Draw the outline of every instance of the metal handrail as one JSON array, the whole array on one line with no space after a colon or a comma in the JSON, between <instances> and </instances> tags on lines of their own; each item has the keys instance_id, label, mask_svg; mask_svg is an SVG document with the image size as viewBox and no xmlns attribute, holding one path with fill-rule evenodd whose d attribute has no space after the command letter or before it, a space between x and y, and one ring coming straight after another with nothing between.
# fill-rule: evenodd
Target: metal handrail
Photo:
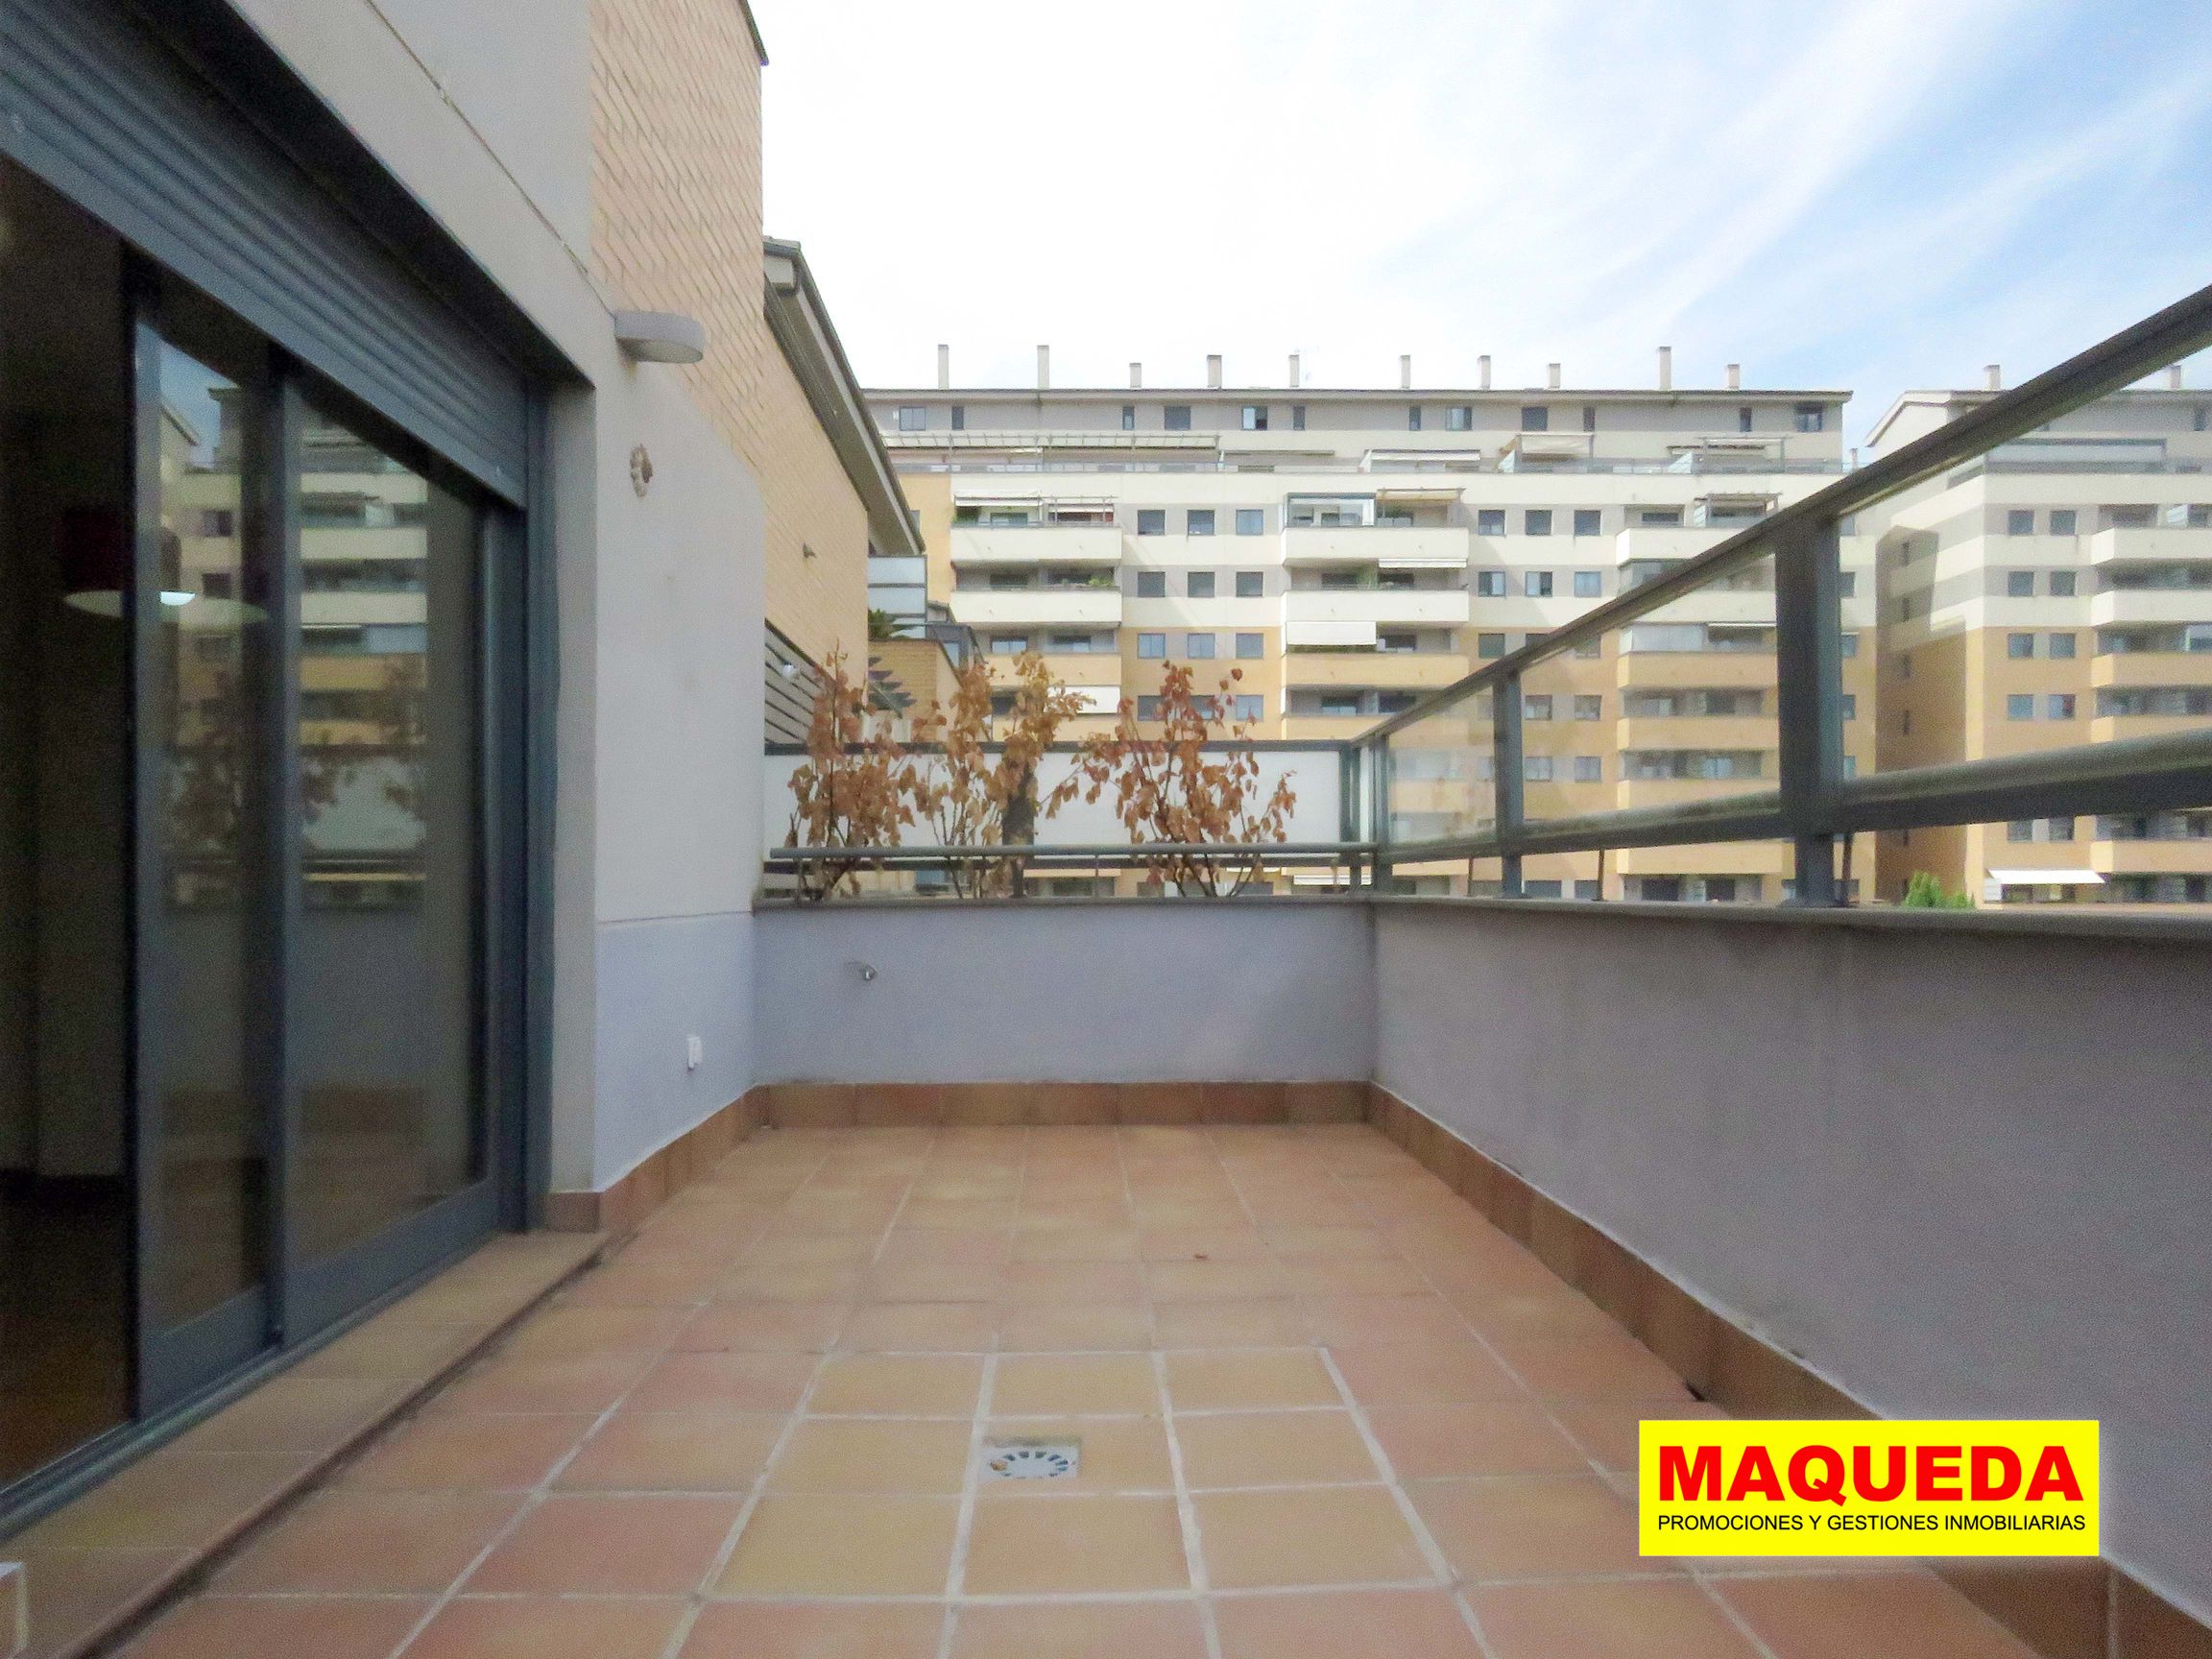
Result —
<instances>
[{"instance_id":1,"label":"metal handrail","mask_svg":"<svg viewBox=\"0 0 2212 1659\"><path fill-rule=\"evenodd\" d=\"M1581 615L1379 724L1363 737L1377 741L1449 702L1693 592L1735 566L1753 562L1791 537L1826 528L1846 516L1969 461L2212 343L2212 286L2208 286L1889 454L1787 506L1654 579Z\"/></svg>"},{"instance_id":2,"label":"metal handrail","mask_svg":"<svg viewBox=\"0 0 2212 1659\"><path fill-rule=\"evenodd\" d=\"M2212 802L2212 729L1846 778L1842 773L1839 530L1846 516L1985 457L1998 446L2212 344L2212 287L2206 287L1804 498L1380 721L1354 740L1366 769L1380 877L1391 864L1455 855L1501 856L1506 893L1518 892L1522 855L1638 846L1784 838L1795 842L1799 902L1835 902L1833 848L1839 838L1868 830L1984 822L2032 816L2168 809ZM1733 571L1771 556L1775 566L1775 661L1781 788L1670 805L1528 823L1522 810L1522 691L1528 670L1697 592ZM1488 692L1492 697L1496 825L1484 835L1392 844L1388 837L1388 741L1395 733Z\"/></svg>"},{"instance_id":3,"label":"metal handrail","mask_svg":"<svg viewBox=\"0 0 2212 1659\"><path fill-rule=\"evenodd\" d=\"M1332 863L1370 855L1377 850L1371 841L1335 842L1140 843L1056 844L1052 843L1004 843L984 845L849 847L824 846L772 848L763 855L770 866L859 860L891 864L1062 859L1092 862L1118 858L1130 863L1149 863L1164 857L1248 858L1258 855L1286 863Z\"/></svg>"}]
</instances>

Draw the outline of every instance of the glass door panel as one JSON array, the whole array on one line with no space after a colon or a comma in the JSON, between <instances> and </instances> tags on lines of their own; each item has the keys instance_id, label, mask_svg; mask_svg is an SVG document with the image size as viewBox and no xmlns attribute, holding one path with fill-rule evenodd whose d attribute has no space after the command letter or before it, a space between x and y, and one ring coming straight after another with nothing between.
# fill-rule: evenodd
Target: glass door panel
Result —
<instances>
[{"instance_id":1,"label":"glass door panel","mask_svg":"<svg viewBox=\"0 0 2212 1659\"><path fill-rule=\"evenodd\" d=\"M0 1492L127 1420L131 1410L132 1194L129 1180L130 634L122 615L130 561L130 367L117 239L11 161L0 158Z\"/></svg>"},{"instance_id":2,"label":"glass door panel","mask_svg":"<svg viewBox=\"0 0 2212 1659\"><path fill-rule=\"evenodd\" d=\"M269 1345L275 1334L269 1303L271 1172L270 1055L276 987L267 925L275 891L268 819L266 691L272 635L263 598L253 480L261 465L260 346L249 331L180 285L166 283L139 336L141 537L133 618L140 643L138 706L142 732L138 943L140 1063L142 1404L150 1409L182 1397Z\"/></svg>"},{"instance_id":3,"label":"glass door panel","mask_svg":"<svg viewBox=\"0 0 2212 1659\"><path fill-rule=\"evenodd\" d=\"M305 1264L361 1252L404 1224L471 1192L488 1193L480 1031L479 594L484 529L477 505L344 421L309 409L301 432L298 502L300 560L296 689L303 839L291 1036L301 1101L290 1226Z\"/></svg>"}]
</instances>

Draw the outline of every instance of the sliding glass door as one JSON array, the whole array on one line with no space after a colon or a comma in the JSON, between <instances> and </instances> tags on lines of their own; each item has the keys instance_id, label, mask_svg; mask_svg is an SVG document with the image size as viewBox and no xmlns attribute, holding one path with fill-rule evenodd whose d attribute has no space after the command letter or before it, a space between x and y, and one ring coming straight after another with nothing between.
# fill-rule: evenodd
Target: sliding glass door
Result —
<instances>
[{"instance_id":1,"label":"sliding glass door","mask_svg":"<svg viewBox=\"0 0 2212 1659\"><path fill-rule=\"evenodd\" d=\"M188 291L147 276L135 281L137 551L127 616L134 644L137 878L134 938L142 1403L157 1409L267 1347L278 1334L270 1297L276 1017L283 992L271 949L276 835L271 813L272 728L263 711L273 680L267 516L261 505L269 455L267 351L250 332Z\"/></svg>"},{"instance_id":2,"label":"sliding glass door","mask_svg":"<svg viewBox=\"0 0 2212 1659\"><path fill-rule=\"evenodd\" d=\"M493 1199L484 1079L484 910L481 737L485 514L478 501L372 433L362 419L314 401L301 410L297 452L297 604L289 653L302 839L295 887L294 1001L289 1055L300 1107L290 1202L299 1318L320 1324L395 1269L492 1225Z\"/></svg>"},{"instance_id":3,"label":"sliding glass door","mask_svg":"<svg viewBox=\"0 0 2212 1659\"><path fill-rule=\"evenodd\" d=\"M521 639L518 517L427 445L305 368L212 299L146 259L12 162L0 157L0 1519L31 1484L322 1331L481 1238L516 1212L519 997L505 979L519 961L518 850L501 830L519 823Z\"/></svg>"}]
</instances>

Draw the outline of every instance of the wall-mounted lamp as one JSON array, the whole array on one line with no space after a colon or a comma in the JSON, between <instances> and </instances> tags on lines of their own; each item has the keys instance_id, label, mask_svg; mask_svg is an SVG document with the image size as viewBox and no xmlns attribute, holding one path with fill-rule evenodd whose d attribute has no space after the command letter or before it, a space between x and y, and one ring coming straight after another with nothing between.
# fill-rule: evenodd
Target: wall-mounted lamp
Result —
<instances>
[{"instance_id":1,"label":"wall-mounted lamp","mask_svg":"<svg viewBox=\"0 0 2212 1659\"><path fill-rule=\"evenodd\" d=\"M704 357L706 340L703 325L695 319L680 313L646 311L617 311L613 318L616 341L626 355L636 361L685 364L699 363Z\"/></svg>"}]
</instances>

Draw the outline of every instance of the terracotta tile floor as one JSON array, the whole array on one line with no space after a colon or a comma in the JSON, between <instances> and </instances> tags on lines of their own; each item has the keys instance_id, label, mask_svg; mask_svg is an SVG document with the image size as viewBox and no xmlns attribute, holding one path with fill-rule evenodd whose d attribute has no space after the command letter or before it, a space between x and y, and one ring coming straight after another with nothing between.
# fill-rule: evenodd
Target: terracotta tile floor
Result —
<instances>
[{"instance_id":1,"label":"terracotta tile floor","mask_svg":"<svg viewBox=\"0 0 2212 1659\"><path fill-rule=\"evenodd\" d=\"M1628 1462L1640 1415L1703 1411L1654 1358L1375 1132L1334 1127L764 1132L276 1527L129 1650L140 1659L332 1653L349 1659L471 1659L572 1654L641 1659L2031 1659L2029 1652L1927 1572L1672 1563L1637 1557ZM997 1436L1079 1439L1080 1474L1052 1483L978 1482L979 1445Z\"/></svg>"}]
</instances>

